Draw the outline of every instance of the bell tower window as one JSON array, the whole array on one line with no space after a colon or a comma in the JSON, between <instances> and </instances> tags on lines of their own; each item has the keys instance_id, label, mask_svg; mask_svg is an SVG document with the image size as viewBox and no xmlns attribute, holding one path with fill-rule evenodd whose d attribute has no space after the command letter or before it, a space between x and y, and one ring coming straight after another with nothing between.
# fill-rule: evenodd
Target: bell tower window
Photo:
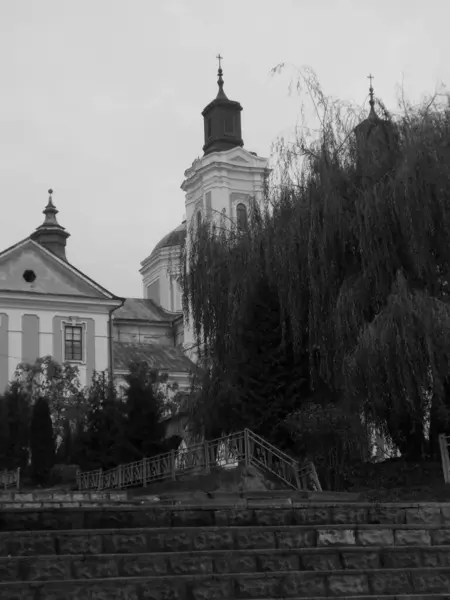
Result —
<instances>
[{"instance_id":1,"label":"bell tower window","mask_svg":"<svg viewBox=\"0 0 450 600\"><path fill-rule=\"evenodd\" d=\"M207 123L207 137L208 139L212 137L212 119L210 118L208 118Z\"/></svg>"},{"instance_id":2,"label":"bell tower window","mask_svg":"<svg viewBox=\"0 0 450 600\"><path fill-rule=\"evenodd\" d=\"M235 120L234 116L230 116L225 118L224 123L224 133L227 135L233 135L235 132Z\"/></svg>"},{"instance_id":3,"label":"bell tower window","mask_svg":"<svg viewBox=\"0 0 450 600\"><path fill-rule=\"evenodd\" d=\"M196 216L197 220L197 227L200 227L202 222L202 215L200 210L199 209Z\"/></svg>"},{"instance_id":4,"label":"bell tower window","mask_svg":"<svg viewBox=\"0 0 450 600\"><path fill-rule=\"evenodd\" d=\"M236 215L237 227L239 231L246 231L248 226L247 209L246 205L242 203L239 203L236 208Z\"/></svg>"}]
</instances>

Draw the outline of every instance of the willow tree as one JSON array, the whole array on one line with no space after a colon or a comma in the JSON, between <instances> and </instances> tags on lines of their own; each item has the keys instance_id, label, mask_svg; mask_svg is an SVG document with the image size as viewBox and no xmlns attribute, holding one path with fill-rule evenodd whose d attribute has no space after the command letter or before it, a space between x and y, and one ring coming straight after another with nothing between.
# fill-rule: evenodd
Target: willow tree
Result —
<instances>
[{"instance_id":1,"label":"willow tree","mask_svg":"<svg viewBox=\"0 0 450 600\"><path fill-rule=\"evenodd\" d=\"M279 385L280 372L268 368L260 369L259 379L270 392L281 387L286 409L292 410L292 396L299 408L305 398L321 389L328 398L338 398L388 434L407 457L425 452L429 417L445 429L448 423L449 303L447 292L450 248L450 109L433 101L417 109L405 106L402 114L394 119L379 102L377 127L391 136L392 146L367 147L362 164L360 158L361 147L354 132L362 111L325 96L311 70L301 73L295 85L302 94L305 88L312 100L318 127L299 127L292 139L280 139L275 146L275 167L265 207L252 207L248 231L243 234L232 228L205 223L193 234L191 246L183 251L186 269L182 281L186 317L190 320L208 366L201 396L202 418L219 421L222 427L232 428L242 402L249 402L251 388L245 383L243 357L249 362L265 364L257 349L264 350L264 337L260 337L250 357L248 341L242 334L250 325L249 316L259 286L265 285L276 298L276 325L266 335L267 342L276 335L286 365L284 386ZM283 409L275 417L282 419Z\"/></svg>"}]
</instances>

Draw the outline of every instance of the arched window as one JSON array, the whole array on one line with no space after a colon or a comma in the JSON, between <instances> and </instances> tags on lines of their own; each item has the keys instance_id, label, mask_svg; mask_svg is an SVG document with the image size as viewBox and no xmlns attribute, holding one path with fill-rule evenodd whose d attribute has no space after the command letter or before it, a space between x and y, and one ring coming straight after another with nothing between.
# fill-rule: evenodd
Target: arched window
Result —
<instances>
[{"instance_id":1,"label":"arched window","mask_svg":"<svg viewBox=\"0 0 450 600\"><path fill-rule=\"evenodd\" d=\"M247 229L247 208L244 204L240 203L239 203L236 208L236 212L237 224L238 230L242 231L246 231Z\"/></svg>"},{"instance_id":2,"label":"arched window","mask_svg":"<svg viewBox=\"0 0 450 600\"><path fill-rule=\"evenodd\" d=\"M202 217L201 210L198 210L197 213L197 217L196 215L197 221L197 226L199 227L201 225L202 221Z\"/></svg>"}]
</instances>

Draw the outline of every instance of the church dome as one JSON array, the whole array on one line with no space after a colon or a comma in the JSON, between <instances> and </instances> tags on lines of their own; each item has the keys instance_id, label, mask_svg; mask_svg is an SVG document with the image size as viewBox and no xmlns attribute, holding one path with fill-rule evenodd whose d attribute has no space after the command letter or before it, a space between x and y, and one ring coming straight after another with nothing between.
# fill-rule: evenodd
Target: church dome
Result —
<instances>
[{"instance_id":1,"label":"church dome","mask_svg":"<svg viewBox=\"0 0 450 600\"><path fill-rule=\"evenodd\" d=\"M185 221L162 238L156 245L151 253L150 258L152 258L158 254L163 248L169 248L183 245L185 241L186 237L186 221Z\"/></svg>"}]
</instances>

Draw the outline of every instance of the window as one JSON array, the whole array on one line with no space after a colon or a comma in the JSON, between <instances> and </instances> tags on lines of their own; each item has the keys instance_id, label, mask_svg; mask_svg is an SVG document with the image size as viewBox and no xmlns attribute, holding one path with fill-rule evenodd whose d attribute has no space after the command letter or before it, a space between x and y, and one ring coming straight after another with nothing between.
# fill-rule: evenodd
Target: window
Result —
<instances>
[{"instance_id":1,"label":"window","mask_svg":"<svg viewBox=\"0 0 450 600\"><path fill-rule=\"evenodd\" d=\"M235 125L235 120L233 116L232 116L225 118L224 125L224 130L225 134L234 134L235 130L234 123Z\"/></svg>"},{"instance_id":2,"label":"window","mask_svg":"<svg viewBox=\"0 0 450 600\"><path fill-rule=\"evenodd\" d=\"M236 210L237 224L238 230L242 231L246 231L247 229L247 207L243 204L241 203L237 205Z\"/></svg>"},{"instance_id":3,"label":"window","mask_svg":"<svg viewBox=\"0 0 450 600\"><path fill-rule=\"evenodd\" d=\"M208 139L212 137L212 123L211 118L208 118L207 123L207 135Z\"/></svg>"},{"instance_id":4,"label":"window","mask_svg":"<svg viewBox=\"0 0 450 600\"><path fill-rule=\"evenodd\" d=\"M198 210L197 215L197 225L199 228L202 222L202 215L200 210Z\"/></svg>"},{"instance_id":5,"label":"window","mask_svg":"<svg viewBox=\"0 0 450 600\"><path fill-rule=\"evenodd\" d=\"M65 361L82 361L82 335L83 329L79 326L65 326L64 330L65 354Z\"/></svg>"}]
</instances>

